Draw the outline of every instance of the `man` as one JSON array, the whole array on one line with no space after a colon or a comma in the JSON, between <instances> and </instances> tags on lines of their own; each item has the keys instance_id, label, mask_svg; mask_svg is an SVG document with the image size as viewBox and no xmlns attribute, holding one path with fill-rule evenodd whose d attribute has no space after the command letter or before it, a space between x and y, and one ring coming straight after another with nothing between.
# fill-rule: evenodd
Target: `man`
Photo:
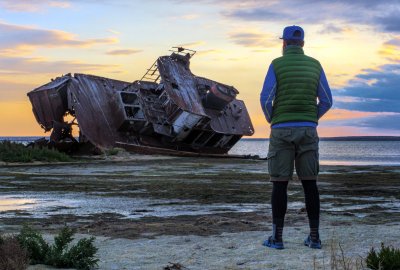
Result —
<instances>
[{"instance_id":1,"label":"man","mask_svg":"<svg viewBox=\"0 0 400 270\"><path fill-rule=\"evenodd\" d=\"M273 223L273 234L262 244L271 248L280 249L284 248L282 236L285 215L287 208L287 191L288 181L292 179L293 171L295 166L297 175L302 184L305 196L305 203L309 221L310 232L303 244L309 247L321 249L321 244L319 233L319 226L320 204L318 188L316 183L319 171L318 148L319 139L316 128L319 120L332 106L332 95L323 68L317 60L307 56L303 53L304 39L304 32L301 27L293 25L285 28L283 32L283 56L273 60L267 73L260 98L262 108L267 120L271 125L271 131L268 158L268 166L271 180L273 184L271 200Z\"/></svg>"}]
</instances>

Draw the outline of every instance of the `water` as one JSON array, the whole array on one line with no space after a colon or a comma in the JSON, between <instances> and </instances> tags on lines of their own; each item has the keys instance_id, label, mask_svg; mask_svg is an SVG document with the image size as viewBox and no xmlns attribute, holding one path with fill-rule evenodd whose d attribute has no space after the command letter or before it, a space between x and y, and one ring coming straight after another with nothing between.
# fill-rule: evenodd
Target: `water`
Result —
<instances>
[{"instance_id":1,"label":"water","mask_svg":"<svg viewBox=\"0 0 400 270\"><path fill-rule=\"evenodd\" d=\"M223 203L199 204L194 200L168 199L141 198L117 197L108 197L77 193L57 192L48 193L44 192L25 192L22 194L14 194L14 192L0 195L0 218L15 216L15 212L19 210L19 215L32 216L36 218L45 218L52 214L63 215L71 215L88 216L96 214L107 213L118 214L126 218L137 219L148 216L159 217L170 217L186 215L204 215L212 213L243 212L251 212L264 210L271 207L266 204L244 203ZM289 210L297 206L289 204Z\"/></svg>"},{"instance_id":2,"label":"water","mask_svg":"<svg viewBox=\"0 0 400 270\"><path fill-rule=\"evenodd\" d=\"M49 139L49 137L41 136L43 137L31 136L28 136L24 137L0 137L0 141L9 141L17 143L20 143L26 145L29 143L41 138L44 137L48 139Z\"/></svg>"},{"instance_id":3,"label":"water","mask_svg":"<svg viewBox=\"0 0 400 270\"><path fill-rule=\"evenodd\" d=\"M323 165L383 165L400 166L400 141L320 141L320 163ZM268 152L269 140L241 140L231 149L230 154L245 154L258 155L265 158Z\"/></svg>"},{"instance_id":4,"label":"water","mask_svg":"<svg viewBox=\"0 0 400 270\"><path fill-rule=\"evenodd\" d=\"M377 165L400 166L400 141L320 141L320 163L323 165ZM246 139L244 140L240 140L231 150L228 154L247 155L257 155L263 158L267 156L269 140L260 140ZM5 140L26 144L41 137L0 137L0 141Z\"/></svg>"}]
</instances>

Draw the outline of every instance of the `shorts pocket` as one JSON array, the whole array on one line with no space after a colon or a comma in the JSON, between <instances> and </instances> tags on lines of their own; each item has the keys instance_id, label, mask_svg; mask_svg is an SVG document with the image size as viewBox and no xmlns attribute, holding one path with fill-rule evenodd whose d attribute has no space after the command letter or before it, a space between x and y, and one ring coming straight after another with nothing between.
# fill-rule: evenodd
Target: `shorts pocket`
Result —
<instances>
[{"instance_id":1,"label":"shorts pocket","mask_svg":"<svg viewBox=\"0 0 400 270\"><path fill-rule=\"evenodd\" d=\"M315 129L307 129L306 131L306 135L311 138L317 138L318 136L317 130Z\"/></svg>"},{"instance_id":2,"label":"shorts pocket","mask_svg":"<svg viewBox=\"0 0 400 270\"><path fill-rule=\"evenodd\" d=\"M269 153L268 151L267 157L268 167L268 171L271 177L276 175L276 162L275 158L277 153L274 151L270 151Z\"/></svg>"},{"instance_id":3,"label":"shorts pocket","mask_svg":"<svg viewBox=\"0 0 400 270\"><path fill-rule=\"evenodd\" d=\"M276 152L274 151L270 151L269 153L268 151L267 158L268 160L276 156Z\"/></svg>"}]
</instances>

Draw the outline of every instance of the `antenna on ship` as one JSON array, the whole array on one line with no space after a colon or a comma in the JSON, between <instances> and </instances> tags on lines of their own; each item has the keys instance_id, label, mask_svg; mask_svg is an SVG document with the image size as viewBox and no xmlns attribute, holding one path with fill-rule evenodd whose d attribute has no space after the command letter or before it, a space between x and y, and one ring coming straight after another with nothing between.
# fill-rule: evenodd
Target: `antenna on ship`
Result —
<instances>
[{"instance_id":1,"label":"antenna on ship","mask_svg":"<svg viewBox=\"0 0 400 270\"><path fill-rule=\"evenodd\" d=\"M193 57L196 52L197 51L189 49L182 47L178 46L176 47L172 47L171 51L170 49L169 51L179 55L189 57L189 58Z\"/></svg>"},{"instance_id":2,"label":"antenna on ship","mask_svg":"<svg viewBox=\"0 0 400 270\"><path fill-rule=\"evenodd\" d=\"M141 81L148 81L158 83L160 83L161 76L160 75L157 64L157 59L152 65L146 72L140 80ZM197 51L189 49L179 46L174 46L174 47L168 51L172 52L172 54L183 56L188 58L189 60L192 56L193 57L196 52Z\"/></svg>"}]
</instances>

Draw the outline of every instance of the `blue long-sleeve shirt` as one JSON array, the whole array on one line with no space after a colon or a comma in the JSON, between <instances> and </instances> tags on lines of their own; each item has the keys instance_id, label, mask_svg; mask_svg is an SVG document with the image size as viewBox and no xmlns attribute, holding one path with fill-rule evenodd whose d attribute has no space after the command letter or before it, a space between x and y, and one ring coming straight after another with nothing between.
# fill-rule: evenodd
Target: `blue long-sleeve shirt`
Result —
<instances>
[{"instance_id":1,"label":"blue long-sleeve shirt","mask_svg":"<svg viewBox=\"0 0 400 270\"><path fill-rule=\"evenodd\" d=\"M263 111L268 123L272 122L273 103L276 93L277 82L273 65L272 63L269 67L263 86L260 97L260 100ZM321 71L317 93L318 99L318 120L332 107L332 96L330 88L325 74L323 68ZM288 127L311 126L315 127L318 125L313 122L286 122L284 123L279 123L272 126L272 128Z\"/></svg>"}]
</instances>

